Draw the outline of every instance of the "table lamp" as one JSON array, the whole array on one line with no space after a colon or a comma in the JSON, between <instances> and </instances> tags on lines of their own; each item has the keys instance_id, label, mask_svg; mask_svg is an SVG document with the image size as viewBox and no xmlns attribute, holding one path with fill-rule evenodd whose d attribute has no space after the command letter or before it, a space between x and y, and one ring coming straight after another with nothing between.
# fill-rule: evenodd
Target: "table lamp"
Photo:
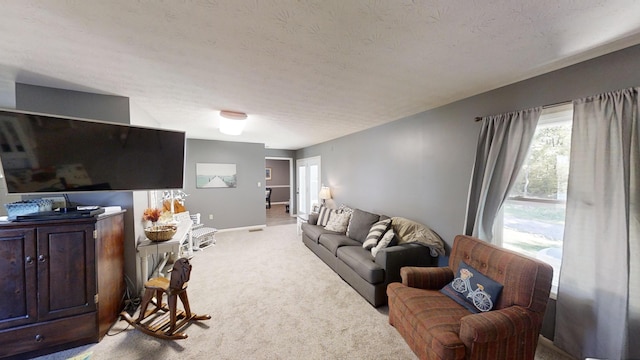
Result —
<instances>
[{"instance_id":1,"label":"table lamp","mask_svg":"<svg viewBox=\"0 0 640 360\"><path fill-rule=\"evenodd\" d=\"M331 199L331 195L330 188L326 186L322 186L319 194L319 198L322 200L322 204L324 205L326 200Z\"/></svg>"}]
</instances>

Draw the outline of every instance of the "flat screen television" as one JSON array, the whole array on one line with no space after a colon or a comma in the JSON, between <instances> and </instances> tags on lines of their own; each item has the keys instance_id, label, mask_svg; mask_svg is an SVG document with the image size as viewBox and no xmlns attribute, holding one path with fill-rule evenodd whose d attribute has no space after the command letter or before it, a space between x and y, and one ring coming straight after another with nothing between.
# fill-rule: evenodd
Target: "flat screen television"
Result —
<instances>
[{"instance_id":1,"label":"flat screen television","mask_svg":"<svg viewBox=\"0 0 640 360\"><path fill-rule=\"evenodd\" d=\"M0 109L0 158L3 170L3 176L9 194L66 193L96 191L117 191L182 189L184 184L184 169L186 136L184 132L41 114Z\"/></svg>"}]
</instances>

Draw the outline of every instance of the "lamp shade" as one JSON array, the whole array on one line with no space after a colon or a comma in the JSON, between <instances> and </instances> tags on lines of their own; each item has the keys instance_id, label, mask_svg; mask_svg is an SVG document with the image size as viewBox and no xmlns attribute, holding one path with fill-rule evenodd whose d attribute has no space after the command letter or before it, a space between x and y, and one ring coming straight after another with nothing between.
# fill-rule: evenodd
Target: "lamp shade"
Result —
<instances>
[{"instance_id":1,"label":"lamp shade","mask_svg":"<svg viewBox=\"0 0 640 360\"><path fill-rule=\"evenodd\" d=\"M325 186L323 186L320 191L319 196L320 199L324 200L331 199L331 195L330 188Z\"/></svg>"},{"instance_id":2,"label":"lamp shade","mask_svg":"<svg viewBox=\"0 0 640 360\"><path fill-rule=\"evenodd\" d=\"M246 123L247 114L240 112L230 111L226 110L222 110L220 113L220 130L223 134L232 135L240 135L242 132Z\"/></svg>"}]
</instances>

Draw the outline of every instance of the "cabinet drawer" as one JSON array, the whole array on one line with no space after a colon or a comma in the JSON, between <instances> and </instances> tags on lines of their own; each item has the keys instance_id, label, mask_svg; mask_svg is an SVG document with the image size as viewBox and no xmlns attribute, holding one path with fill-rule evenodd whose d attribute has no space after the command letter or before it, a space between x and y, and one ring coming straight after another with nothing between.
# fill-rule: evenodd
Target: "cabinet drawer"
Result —
<instances>
[{"instance_id":1,"label":"cabinet drawer","mask_svg":"<svg viewBox=\"0 0 640 360\"><path fill-rule=\"evenodd\" d=\"M74 342L75 346L80 342L89 343L98 341L97 321L95 312L91 312L86 314L30 325L0 331L0 357L3 357L47 348L65 343Z\"/></svg>"}]
</instances>

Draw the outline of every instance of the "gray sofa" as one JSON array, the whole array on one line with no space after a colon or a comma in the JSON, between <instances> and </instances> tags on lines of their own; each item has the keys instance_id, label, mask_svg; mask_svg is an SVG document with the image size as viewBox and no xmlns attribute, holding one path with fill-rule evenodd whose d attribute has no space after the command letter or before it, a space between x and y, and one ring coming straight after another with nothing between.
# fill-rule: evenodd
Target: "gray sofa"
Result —
<instances>
[{"instance_id":1,"label":"gray sofa","mask_svg":"<svg viewBox=\"0 0 640 360\"><path fill-rule=\"evenodd\" d=\"M310 214L308 221L301 225L303 243L371 304L375 307L387 304L386 288L389 283L401 281L400 268L404 266L437 266L437 255L445 253L442 241L438 236L435 246L427 246L423 243L410 240L405 231L404 241L398 237L403 230L393 226L397 231L393 241L386 247L379 249L374 257L371 250L364 249L363 245L372 225L380 220L388 219L388 217L370 213L354 208L349 225L349 230L345 233L327 230L322 226L317 224L319 214ZM392 225L399 218L393 218Z\"/></svg>"}]
</instances>

